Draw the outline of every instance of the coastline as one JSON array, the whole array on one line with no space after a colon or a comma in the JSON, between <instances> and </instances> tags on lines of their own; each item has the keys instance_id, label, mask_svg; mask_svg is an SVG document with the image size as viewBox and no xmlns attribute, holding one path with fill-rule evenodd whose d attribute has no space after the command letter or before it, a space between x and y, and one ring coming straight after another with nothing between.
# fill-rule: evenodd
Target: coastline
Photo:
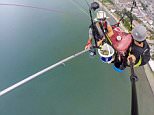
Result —
<instances>
[{"instance_id":1,"label":"coastline","mask_svg":"<svg viewBox=\"0 0 154 115\"><path fill-rule=\"evenodd\" d=\"M151 89L153 93L154 96L154 72L152 72L152 71L149 64L145 64L147 65L144 65L144 70L146 74L146 76L151 87Z\"/></svg>"},{"instance_id":2,"label":"coastline","mask_svg":"<svg viewBox=\"0 0 154 115\"><path fill-rule=\"evenodd\" d=\"M144 67L144 71L148 80L150 86L153 93L153 97L154 95L154 72L152 66L150 64L152 63L149 63L143 66ZM108 8L104 5L102 4L100 0L95 0L98 1L101 6L102 7L116 20L118 23L118 20L116 16L112 13L110 12ZM120 26L125 32L129 32L128 31L121 23ZM153 60L152 62L154 62ZM142 72L141 70L140 72Z\"/></svg>"}]
</instances>

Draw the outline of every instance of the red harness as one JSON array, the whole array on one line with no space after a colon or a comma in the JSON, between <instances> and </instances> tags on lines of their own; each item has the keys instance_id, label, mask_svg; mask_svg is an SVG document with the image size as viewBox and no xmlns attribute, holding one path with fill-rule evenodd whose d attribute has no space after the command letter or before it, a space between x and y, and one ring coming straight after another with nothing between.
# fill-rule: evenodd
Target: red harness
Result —
<instances>
[{"instance_id":1,"label":"red harness","mask_svg":"<svg viewBox=\"0 0 154 115\"><path fill-rule=\"evenodd\" d=\"M126 33L119 28L120 27L115 27L113 30L114 35L111 37L110 38L110 39L112 43L112 45L117 52L121 54L124 54L127 50L131 44L132 43L132 39L131 34Z\"/></svg>"}]
</instances>

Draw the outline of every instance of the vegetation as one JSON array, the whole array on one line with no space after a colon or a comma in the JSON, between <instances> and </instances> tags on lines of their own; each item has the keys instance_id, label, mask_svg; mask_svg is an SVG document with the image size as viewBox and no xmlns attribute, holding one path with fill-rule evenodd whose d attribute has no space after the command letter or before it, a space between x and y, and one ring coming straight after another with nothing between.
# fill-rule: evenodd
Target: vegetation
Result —
<instances>
[{"instance_id":1,"label":"vegetation","mask_svg":"<svg viewBox=\"0 0 154 115\"><path fill-rule=\"evenodd\" d=\"M154 35L153 35L149 37L150 40L154 40Z\"/></svg>"},{"instance_id":2,"label":"vegetation","mask_svg":"<svg viewBox=\"0 0 154 115\"><path fill-rule=\"evenodd\" d=\"M150 30L149 30L153 36L154 36L154 31Z\"/></svg>"},{"instance_id":3,"label":"vegetation","mask_svg":"<svg viewBox=\"0 0 154 115\"><path fill-rule=\"evenodd\" d=\"M151 59L154 60L154 54L152 54Z\"/></svg>"},{"instance_id":4,"label":"vegetation","mask_svg":"<svg viewBox=\"0 0 154 115\"><path fill-rule=\"evenodd\" d=\"M125 18L123 23L124 25L128 30L129 31L131 31L131 22L129 18Z\"/></svg>"},{"instance_id":5,"label":"vegetation","mask_svg":"<svg viewBox=\"0 0 154 115\"><path fill-rule=\"evenodd\" d=\"M102 0L102 3L107 3L114 4L112 0Z\"/></svg>"},{"instance_id":6,"label":"vegetation","mask_svg":"<svg viewBox=\"0 0 154 115\"><path fill-rule=\"evenodd\" d=\"M125 15L128 16L122 20L124 21L122 21L125 27L130 31L131 31L131 19L134 18L132 19L137 19L136 16L132 15L131 12L130 12L125 9L121 10L123 11L118 11L114 12L121 18Z\"/></svg>"}]
</instances>

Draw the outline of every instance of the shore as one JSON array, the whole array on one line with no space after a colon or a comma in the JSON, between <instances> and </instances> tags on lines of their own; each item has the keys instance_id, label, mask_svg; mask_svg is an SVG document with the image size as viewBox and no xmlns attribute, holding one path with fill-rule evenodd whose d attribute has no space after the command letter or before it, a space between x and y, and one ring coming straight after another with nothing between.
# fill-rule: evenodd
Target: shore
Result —
<instances>
[{"instance_id":1,"label":"shore","mask_svg":"<svg viewBox=\"0 0 154 115\"><path fill-rule=\"evenodd\" d=\"M152 92L153 90L153 96L154 94L154 72L152 72L152 71L149 64L147 64L144 66L144 70L146 74L146 76L151 87Z\"/></svg>"},{"instance_id":2,"label":"shore","mask_svg":"<svg viewBox=\"0 0 154 115\"><path fill-rule=\"evenodd\" d=\"M154 68L152 68L154 65L153 66L154 61L150 60L150 62L144 66L143 65L144 69L144 73L145 73L151 88L151 89L153 93L153 97L154 95L154 70L153 72ZM117 22L119 21L115 15L113 14L115 13L111 13L106 6L102 4L100 0L97 0L98 3L99 1L100 6L104 8ZM129 32L128 31L121 23L120 26L125 32ZM140 72L142 72L141 70Z\"/></svg>"}]
</instances>

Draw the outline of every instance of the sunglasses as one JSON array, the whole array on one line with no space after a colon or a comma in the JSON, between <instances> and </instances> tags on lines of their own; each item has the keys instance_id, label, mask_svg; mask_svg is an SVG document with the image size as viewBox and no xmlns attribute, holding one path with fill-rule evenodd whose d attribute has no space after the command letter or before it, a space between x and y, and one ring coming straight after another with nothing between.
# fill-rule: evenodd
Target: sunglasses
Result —
<instances>
[{"instance_id":1,"label":"sunglasses","mask_svg":"<svg viewBox=\"0 0 154 115\"><path fill-rule=\"evenodd\" d=\"M140 44L144 42L145 41L136 41L136 40L134 41Z\"/></svg>"},{"instance_id":2,"label":"sunglasses","mask_svg":"<svg viewBox=\"0 0 154 115\"><path fill-rule=\"evenodd\" d=\"M107 19L105 18L101 19L97 19L100 21L105 21Z\"/></svg>"}]
</instances>

